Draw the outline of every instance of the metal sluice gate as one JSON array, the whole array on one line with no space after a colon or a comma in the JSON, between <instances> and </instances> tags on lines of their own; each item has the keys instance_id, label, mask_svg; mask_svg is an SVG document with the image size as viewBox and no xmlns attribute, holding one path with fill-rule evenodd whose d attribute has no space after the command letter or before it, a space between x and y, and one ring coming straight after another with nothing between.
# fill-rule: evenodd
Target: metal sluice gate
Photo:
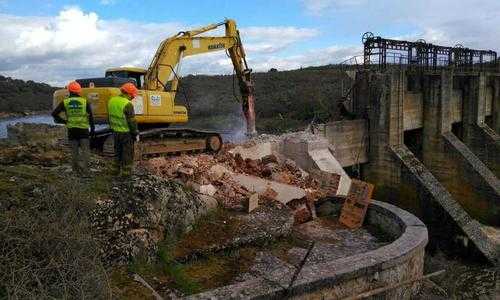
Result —
<instances>
[{"instance_id":1,"label":"metal sluice gate","mask_svg":"<svg viewBox=\"0 0 500 300\"><path fill-rule=\"evenodd\" d=\"M383 38L379 36L375 36L370 32L366 32L362 38L364 47L363 60L365 66L377 66L384 69L389 65L396 65L426 69L453 68L463 71L480 71L488 69L494 69L498 67L497 52L490 50L479 50L467 48L459 44L453 47L436 45L429 43L422 39L414 42L390 39Z\"/></svg>"}]
</instances>

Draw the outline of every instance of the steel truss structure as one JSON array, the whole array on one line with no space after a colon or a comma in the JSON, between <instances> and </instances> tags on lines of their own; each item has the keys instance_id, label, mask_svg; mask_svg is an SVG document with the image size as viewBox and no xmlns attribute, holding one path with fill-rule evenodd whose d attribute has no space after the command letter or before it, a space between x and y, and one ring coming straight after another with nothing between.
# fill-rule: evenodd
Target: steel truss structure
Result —
<instances>
[{"instance_id":1,"label":"steel truss structure","mask_svg":"<svg viewBox=\"0 0 500 300\"><path fill-rule=\"evenodd\" d=\"M403 41L383 38L379 36L374 36L372 32L368 32L363 35L362 39L364 46L364 66L376 65L382 68L392 65L398 65L428 69L436 69L446 67L451 67L466 70L480 70L488 68L494 68L497 63L497 52L490 50L479 50L466 48L461 45L457 45L454 47L441 46L428 43L424 40L419 40L415 42Z\"/></svg>"}]
</instances>

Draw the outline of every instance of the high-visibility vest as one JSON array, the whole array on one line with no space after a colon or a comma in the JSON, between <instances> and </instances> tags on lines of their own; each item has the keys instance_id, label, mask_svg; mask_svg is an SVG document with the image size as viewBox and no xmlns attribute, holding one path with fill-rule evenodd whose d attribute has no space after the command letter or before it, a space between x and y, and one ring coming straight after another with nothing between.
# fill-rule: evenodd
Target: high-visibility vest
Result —
<instances>
[{"instance_id":1,"label":"high-visibility vest","mask_svg":"<svg viewBox=\"0 0 500 300\"><path fill-rule=\"evenodd\" d=\"M87 110L87 102L85 98L81 97L71 97L64 99L64 104L67 120L66 124L67 128L74 128L89 129L89 120Z\"/></svg>"},{"instance_id":2,"label":"high-visibility vest","mask_svg":"<svg viewBox=\"0 0 500 300\"><path fill-rule=\"evenodd\" d=\"M122 96L115 96L110 98L108 102L108 118L111 129L115 132L120 132L122 133L130 131L126 117L124 113L124 108L125 110L126 105L130 103L128 99Z\"/></svg>"}]
</instances>

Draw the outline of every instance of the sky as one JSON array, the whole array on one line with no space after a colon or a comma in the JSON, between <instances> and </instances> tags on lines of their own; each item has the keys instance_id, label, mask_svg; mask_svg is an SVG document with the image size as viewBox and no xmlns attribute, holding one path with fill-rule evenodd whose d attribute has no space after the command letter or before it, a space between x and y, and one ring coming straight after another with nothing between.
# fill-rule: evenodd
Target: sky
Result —
<instances>
[{"instance_id":1,"label":"sky","mask_svg":"<svg viewBox=\"0 0 500 300\"><path fill-rule=\"evenodd\" d=\"M255 71L267 71L272 68L287 70L341 62L362 52L361 35L368 31L384 37L411 40L424 39L428 42L450 46L461 44L470 48L500 50L500 0L425 0L413 1L391 0L265 0L242 1L238 0L189 0L177 1L155 0L98 0L84 1L0 0L0 74L20 79L37 81L59 86L78 78L102 77L106 68L120 66L147 67L161 41L178 32L221 21L227 18L235 19L240 30L249 65ZM232 67L224 52L219 52L186 58L182 65L181 75L194 74L232 74Z\"/></svg>"}]
</instances>

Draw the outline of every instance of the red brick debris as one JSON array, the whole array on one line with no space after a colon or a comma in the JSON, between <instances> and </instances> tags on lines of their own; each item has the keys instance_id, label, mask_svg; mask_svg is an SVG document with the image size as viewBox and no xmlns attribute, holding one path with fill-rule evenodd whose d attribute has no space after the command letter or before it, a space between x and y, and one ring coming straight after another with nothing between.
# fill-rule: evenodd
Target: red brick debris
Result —
<instances>
[{"instance_id":1,"label":"red brick debris","mask_svg":"<svg viewBox=\"0 0 500 300\"><path fill-rule=\"evenodd\" d=\"M227 151L231 149L227 146L216 155L206 154L184 155L177 156L153 158L142 162L143 166L159 176L181 181L189 187L194 182L197 186L212 185L217 190L213 196L222 207L233 210L244 211L248 210L248 201L254 192L247 190L231 178L231 174L237 173L256 176L268 180L298 187L305 190L307 196L302 199L294 200L287 204L294 212L295 223L300 224L315 218L314 201L329 196L335 196L340 178L337 174L309 174L300 169L293 160L280 158L277 154L268 155L256 160L242 158L240 154L232 154ZM277 192L268 187L265 192L259 195L259 204L268 201L276 201Z\"/></svg>"}]
</instances>

